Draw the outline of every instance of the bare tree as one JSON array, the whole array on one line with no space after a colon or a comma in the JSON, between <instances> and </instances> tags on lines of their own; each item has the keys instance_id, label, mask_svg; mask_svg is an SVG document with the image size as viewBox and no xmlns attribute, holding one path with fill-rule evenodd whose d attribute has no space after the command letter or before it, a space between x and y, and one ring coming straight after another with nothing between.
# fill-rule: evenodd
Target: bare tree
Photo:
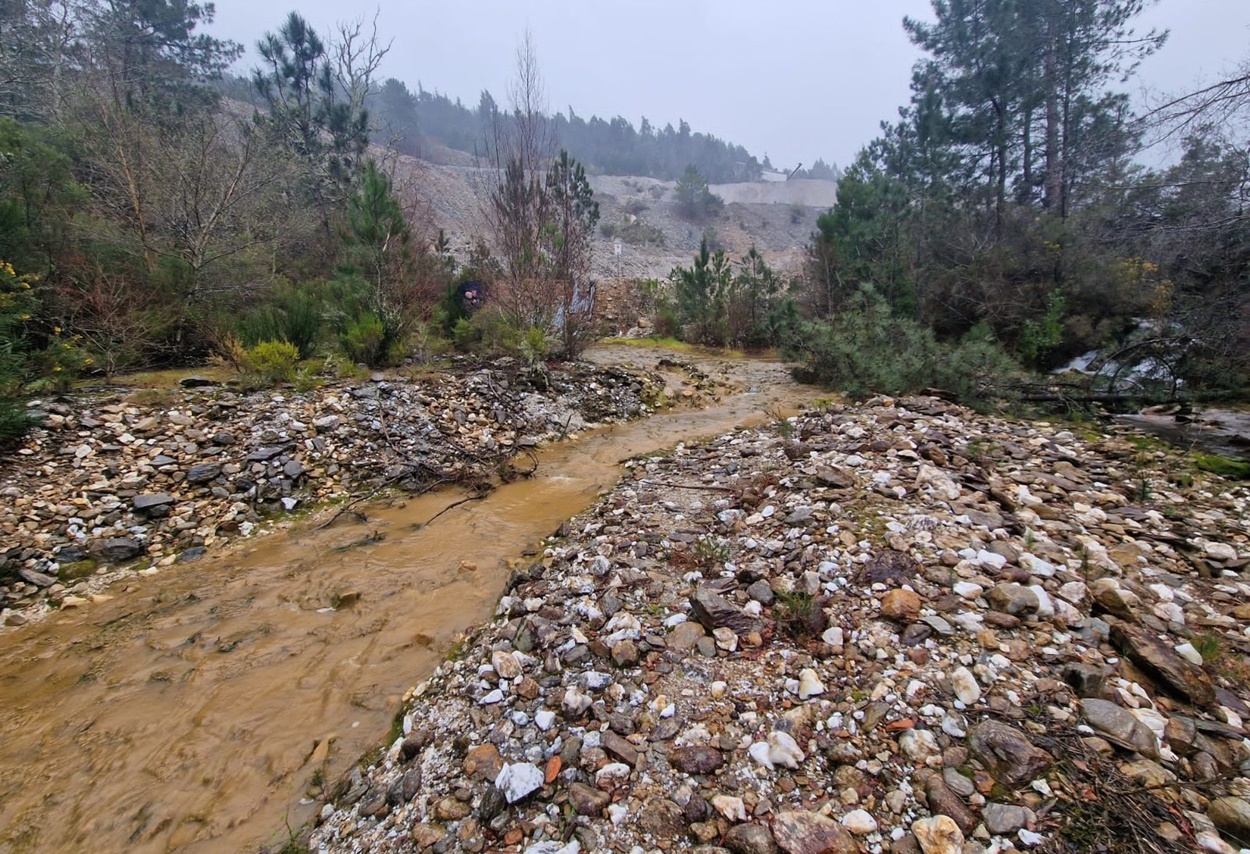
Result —
<instances>
[{"instance_id":1,"label":"bare tree","mask_svg":"<svg viewBox=\"0 0 1250 854\"><path fill-rule=\"evenodd\" d=\"M231 276L214 275L214 271L228 261L273 243L298 237L311 230L299 222L285 192L297 178L297 172L290 160L276 155L251 123L216 111L199 117L163 137L162 145L147 162L152 174L149 208L155 225L148 232L155 254L180 260L189 272L184 299L191 304L223 291L236 291L243 285Z\"/></svg>"},{"instance_id":2,"label":"bare tree","mask_svg":"<svg viewBox=\"0 0 1250 854\"><path fill-rule=\"evenodd\" d=\"M53 121L59 120L64 104L66 75L72 64L81 23L77 0L0 0L0 114L24 119L33 117Z\"/></svg>"},{"instance_id":3,"label":"bare tree","mask_svg":"<svg viewBox=\"0 0 1250 854\"><path fill-rule=\"evenodd\" d=\"M494 182L487 193L486 215L504 266L504 280L497 284L492 299L517 329L538 328L545 330L556 320L557 300L554 291L554 273L544 247L544 229L552 216L552 198L546 179L555 147L546 110L544 87L532 35L527 31L516 51L516 68L509 90L510 112L497 111L491 124L490 150L494 160Z\"/></svg>"},{"instance_id":4,"label":"bare tree","mask_svg":"<svg viewBox=\"0 0 1250 854\"><path fill-rule=\"evenodd\" d=\"M1166 96L1142 117L1143 124L1153 132L1155 144L1184 138L1197 131L1208 132L1211 128L1220 127L1225 134L1247 135L1250 131L1250 59L1241 61L1231 74L1221 80L1181 95Z\"/></svg>"}]
</instances>

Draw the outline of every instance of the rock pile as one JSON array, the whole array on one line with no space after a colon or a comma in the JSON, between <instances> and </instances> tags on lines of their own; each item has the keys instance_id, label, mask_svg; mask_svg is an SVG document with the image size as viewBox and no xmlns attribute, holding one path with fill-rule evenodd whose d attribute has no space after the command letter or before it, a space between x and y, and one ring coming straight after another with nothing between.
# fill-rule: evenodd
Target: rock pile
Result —
<instances>
[{"instance_id":1,"label":"rock pile","mask_svg":"<svg viewBox=\"0 0 1250 854\"><path fill-rule=\"evenodd\" d=\"M985 418L934 399L876 399L861 406L831 408L632 463L624 482L547 544L542 561L514 576L494 618L409 696L400 736L371 767L357 769L322 814L309 849L328 852L494 851L555 852L690 850L743 854L892 851L949 854L1038 850L1233 851L1250 841L1250 742L1246 741L1250 590L1250 491L1188 471L1177 456L1113 437L1082 437L1052 426Z\"/></svg>"},{"instance_id":2,"label":"rock pile","mask_svg":"<svg viewBox=\"0 0 1250 854\"><path fill-rule=\"evenodd\" d=\"M487 481L503 463L524 447L584 429L588 424L638 417L661 392L661 381L610 368L580 365L539 373L524 370L512 359L502 359L487 368L416 381L378 374L363 382L336 382L311 391L243 394L217 387L188 388L157 407L116 395L90 400L44 402L43 422L0 468L0 607L7 608L0 622L23 623L45 603L73 605L117 576L109 568L143 558L142 573L198 556L215 544L251 533L266 522L305 504L341 500L384 483L417 488L437 483Z\"/></svg>"}]
</instances>

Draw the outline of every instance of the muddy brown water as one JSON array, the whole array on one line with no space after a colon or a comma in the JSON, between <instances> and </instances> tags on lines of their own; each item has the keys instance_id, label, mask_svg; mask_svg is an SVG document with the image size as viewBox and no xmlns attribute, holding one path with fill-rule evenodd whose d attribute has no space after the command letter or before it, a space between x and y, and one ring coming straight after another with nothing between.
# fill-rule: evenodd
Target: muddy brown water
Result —
<instances>
[{"instance_id":1,"label":"muddy brown water","mask_svg":"<svg viewBox=\"0 0 1250 854\"><path fill-rule=\"evenodd\" d=\"M318 782L337 780L361 756L384 741L404 692L441 662L459 632L490 617L514 561L619 479L622 460L763 420L766 410L795 408L819 393L794 383L781 365L760 360L702 360L704 371L730 377L743 390L705 408L674 411L595 431L540 451L538 474L428 520L463 496L450 492L366 508L367 520L313 531L311 523L259 538L229 552L109 590L112 600L58 613L42 623L0 634L0 852L254 852L266 845L279 849L294 829L314 816ZM593 352L596 359L652 367L659 355L611 347Z\"/></svg>"}]
</instances>

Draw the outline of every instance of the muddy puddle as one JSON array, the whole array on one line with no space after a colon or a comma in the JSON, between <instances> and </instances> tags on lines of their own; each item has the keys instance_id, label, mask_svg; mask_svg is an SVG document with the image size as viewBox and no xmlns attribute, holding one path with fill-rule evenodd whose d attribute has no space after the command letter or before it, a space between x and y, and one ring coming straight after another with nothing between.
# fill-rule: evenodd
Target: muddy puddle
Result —
<instances>
[{"instance_id":1,"label":"muddy puddle","mask_svg":"<svg viewBox=\"0 0 1250 854\"><path fill-rule=\"evenodd\" d=\"M702 359L699 366L743 389L701 410L680 410L593 432L539 451L536 477L501 487L483 500L464 503L429 521L464 495L452 492L363 508L367 517L320 530L304 525L109 591L115 597L0 636L0 852L255 852L267 845L277 851L318 806L308 795L338 779L362 754L384 741L403 693L441 662L458 633L490 616L514 562L618 479L621 460L765 419L765 412L798 407L819 393L796 385L776 362ZM617 348L595 351L595 359L652 368L661 354Z\"/></svg>"}]
</instances>

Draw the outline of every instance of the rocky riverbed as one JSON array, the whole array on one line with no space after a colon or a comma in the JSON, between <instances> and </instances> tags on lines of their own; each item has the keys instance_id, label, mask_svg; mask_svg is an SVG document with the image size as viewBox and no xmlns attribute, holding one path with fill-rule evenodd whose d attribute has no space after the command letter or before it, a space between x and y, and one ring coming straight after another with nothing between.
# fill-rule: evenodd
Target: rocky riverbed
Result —
<instances>
[{"instance_id":1,"label":"rocky riverbed","mask_svg":"<svg viewBox=\"0 0 1250 854\"><path fill-rule=\"evenodd\" d=\"M663 378L585 363L536 372L510 358L482 368L464 368L422 379L379 374L360 381L331 381L314 390L244 393L192 379L187 388L169 392L117 391L35 402L43 422L0 466L0 624L20 625L58 608L82 605L119 579L153 573L278 524L303 508L360 497L383 485L419 491L439 484L486 485L524 448L583 430L588 425L643 416L663 396Z\"/></svg>"},{"instance_id":2,"label":"rocky riverbed","mask_svg":"<svg viewBox=\"0 0 1250 854\"><path fill-rule=\"evenodd\" d=\"M632 460L622 483L545 543L536 563L514 575L492 621L470 634L453 657L409 693L400 732L375 763L356 769L324 803L308 849L327 852L510 851L544 854L603 851L808 852L1233 851L1250 844L1250 668L1249 491L1191 468L1179 454L1121 435L1078 434L1061 426L984 417L935 399L877 399L855 406L836 405L657 456Z\"/></svg>"}]
</instances>

